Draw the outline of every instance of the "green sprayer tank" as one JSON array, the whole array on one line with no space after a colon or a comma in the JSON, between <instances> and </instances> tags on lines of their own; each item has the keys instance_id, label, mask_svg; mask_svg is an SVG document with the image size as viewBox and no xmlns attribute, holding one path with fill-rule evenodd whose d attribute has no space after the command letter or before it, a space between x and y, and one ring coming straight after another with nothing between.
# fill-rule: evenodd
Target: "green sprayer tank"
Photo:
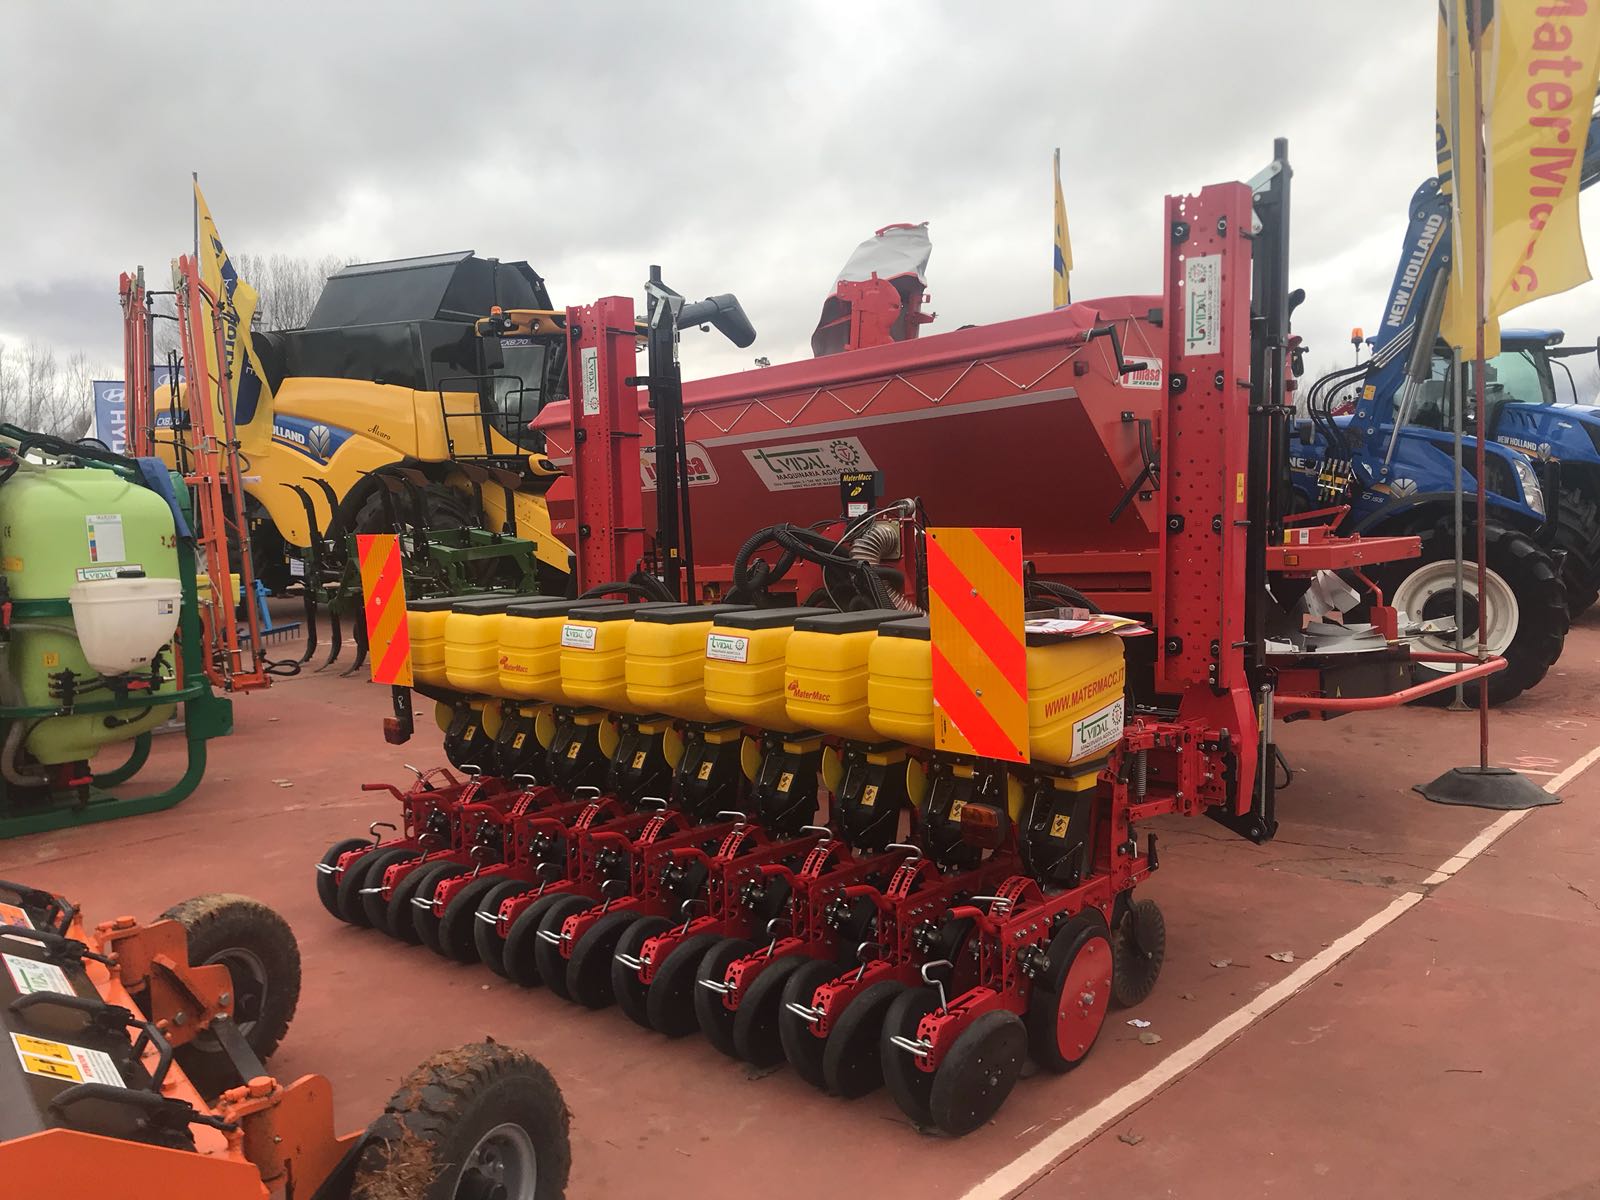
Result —
<instances>
[{"instance_id":1,"label":"green sprayer tank","mask_svg":"<svg viewBox=\"0 0 1600 1200\"><path fill-rule=\"evenodd\" d=\"M0 836L166 806L188 794L204 769L204 737L227 730L229 704L211 695L205 679L195 603L194 547L167 496L152 488L133 460L0 426L0 598L10 609L0 639ZM173 717L179 702L184 705L188 740L189 768L177 786L153 797L127 801L106 793L105 785L123 783L146 761L153 731Z\"/></svg>"}]
</instances>

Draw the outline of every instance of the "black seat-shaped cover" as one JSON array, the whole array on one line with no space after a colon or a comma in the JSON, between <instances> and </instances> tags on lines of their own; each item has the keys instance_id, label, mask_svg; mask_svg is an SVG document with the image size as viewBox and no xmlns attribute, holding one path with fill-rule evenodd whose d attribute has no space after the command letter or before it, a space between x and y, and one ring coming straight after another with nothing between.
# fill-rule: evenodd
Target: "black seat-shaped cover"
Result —
<instances>
[{"instance_id":1,"label":"black seat-shaped cover","mask_svg":"<svg viewBox=\"0 0 1600 1200\"><path fill-rule=\"evenodd\" d=\"M725 627L752 630L779 628L794 625L797 620L828 613L830 610L811 607L781 607L777 608L756 608L740 611L731 611L718 617L717 623Z\"/></svg>"},{"instance_id":2,"label":"black seat-shaped cover","mask_svg":"<svg viewBox=\"0 0 1600 1200\"><path fill-rule=\"evenodd\" d=\"M658 609L647 606L633 606L648 610L638 612L635 619L641 622L672 625L693 623L713 620L721 622L724 615L748 610L751 606L734 604L712 604L708 605L686 605Z\"/></svg>"},{"instance_id":3,"label":"black seat-shaped cover","mask_svg":"<svg viewBox=\"0 0 1600 1200\"><path fill-rule=\"evenodd\" d=\"M811 631L840 635L877 629L887 622L903 619L908 615L894 608L885 608L849 612L831 613L803 618L795 622L795 631Z\"/></svg>"}]
</instances>

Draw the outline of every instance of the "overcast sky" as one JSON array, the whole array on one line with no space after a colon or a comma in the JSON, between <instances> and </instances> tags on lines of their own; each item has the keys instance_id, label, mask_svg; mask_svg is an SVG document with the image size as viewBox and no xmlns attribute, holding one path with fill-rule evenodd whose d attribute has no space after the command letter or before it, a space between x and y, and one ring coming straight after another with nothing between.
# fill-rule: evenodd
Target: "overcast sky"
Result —
<instances>
[{"instance_id":1,"label":"overcast sky","mask_svg":"<svg viewBox=\"0 0 1600 1200\"><path fill-rule=\"evenodd\" d=\"M612 3L489 5L462 3L69 3L8 4L0 78L0 337L86 348L97 363L121 363L116 273L142 262L159 277L191 240L189 171L196 170L229 250L376 259L461 249L534 263L559 304L639 291L652 261L687 296L736 291L761 335L749 352L693 334L684 365L695 376L804 356L822 299L851 248L876 227L899 220L931 222L933 331L1029 314L1050 304L1051 148L1060 145L1075 257L1074 298L1160 290L1162 195L1255 173L1284 134L1296 169L1292 282L1310 293L1296 320L1322 369L1350 362L1349 328L1374 326L1398 256L1409 195L1432 168L1435 0L1125 0L1121 3ZM1564 325L1572 341L1600 334L1600 284L1525 308L1510 323ZM1600 200L1585 199L1588 242L1600 248Z\"/></svg>"}]
</instances>

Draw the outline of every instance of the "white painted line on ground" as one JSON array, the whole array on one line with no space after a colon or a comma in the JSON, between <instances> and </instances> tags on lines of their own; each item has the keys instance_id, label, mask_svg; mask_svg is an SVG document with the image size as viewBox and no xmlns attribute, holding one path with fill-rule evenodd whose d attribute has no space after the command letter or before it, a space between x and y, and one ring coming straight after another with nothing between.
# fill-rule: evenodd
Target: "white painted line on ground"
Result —
<instances>
[{"instance_id":1,"label":"white painted line on ground","mask_svg":"<svg viewBox=\"0 0 1600 1200\"><path fill-rule=\"evenodd\" d=\"M1059 1128L964 1193L962 1200L999 1200L1016 1195L1088 1141L1184 1075L1319 977L1425 898L1425 891L1409 891L1395 898L1388 906L1305 962L1288 975L1137 1078ZM1422 883L1428 889L1449 879L1513 828L1534 809L1509 811L1491 823ZM1553 795L1600 760L1599 745L1543 786Z\"/></svg>"}]
</instances>

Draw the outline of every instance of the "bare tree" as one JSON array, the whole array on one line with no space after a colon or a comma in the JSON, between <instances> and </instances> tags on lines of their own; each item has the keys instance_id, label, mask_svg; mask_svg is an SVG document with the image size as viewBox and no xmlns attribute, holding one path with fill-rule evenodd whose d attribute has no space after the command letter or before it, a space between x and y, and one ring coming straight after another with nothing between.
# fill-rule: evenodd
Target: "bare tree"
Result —
<instances>
[{"instance_id":1,"label":"bare tree","mask_svg":"<svg viewBox=\"0 0 1600 1200\"><path fill-rule=\"evenodd\" d=\"M0 341L0 420L31 431L47 433L73 441L85 435L93 419L92 380L97 376L83 351L71 353L63 367L52 348L31 341L19 350ZM116 369L110 368L103 377L114 377Z\"/></svg>"},{"instance_id":2,"label":"bare tree","mask_svg":"<svg viewBox=\"0 0 1600 1200\"><path fill-rule=\"evenodd\" d=\"M313 259L274 253L270 255L242 254L233 257L240 277L255 286L260 298L257 314L257 328L269 330L302 328L319 298L327 277L344 266L358 260L349 256L327 255Z\"/></svg>"}]
</instances>

